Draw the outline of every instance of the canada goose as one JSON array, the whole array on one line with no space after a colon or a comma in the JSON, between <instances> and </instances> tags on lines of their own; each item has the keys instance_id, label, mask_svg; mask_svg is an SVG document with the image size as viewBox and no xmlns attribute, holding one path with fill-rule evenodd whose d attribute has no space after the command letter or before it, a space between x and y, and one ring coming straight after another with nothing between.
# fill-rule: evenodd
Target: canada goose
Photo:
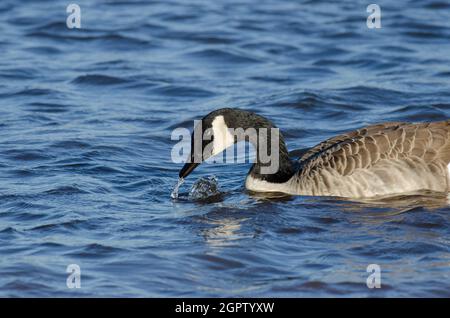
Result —
<instances>
[{"instance_id":1,"label":"canada goose","mask_svg":"<svg viewBox=\"0 0 450 318\"><path fill-rule=\"evenodd\" d=\"M410 123L392 122L373 125L331 138L307 150L295 161L291 160L282 135L279 133L278 169L273 173L264 173L263 169L267 164L260 162L258 155L260 149L261 137L252 143L255 147L257 154L256 162L252 166L246 179L245 185L248 190L259 192L281 192L293 195L334 196L352 198L365 198L398 194L423 190L446 192L450 191L450 119L446 121L414 124ZM241 139L230 135L229 128L253 128L257 130L264 128L277 128L267 118L248 111L231 108L224 108L213 111L202 119L201 124L196 126L192 134L190 159L180 171L179 176L183 180L203 161L213 155L220 153ZM201 149L195 149L195 130L201 130L199 137L210 134L209 140L201 140ZM212 145L211 149L205 153L208 144Z\"/></svg>"}]
</instances>

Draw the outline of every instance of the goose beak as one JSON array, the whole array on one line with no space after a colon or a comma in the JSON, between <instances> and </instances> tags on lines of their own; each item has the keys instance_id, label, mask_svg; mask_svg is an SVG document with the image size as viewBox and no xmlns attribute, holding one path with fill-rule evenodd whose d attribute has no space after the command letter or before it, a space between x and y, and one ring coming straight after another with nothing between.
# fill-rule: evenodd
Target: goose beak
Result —
<instances>
[{"instance_id":1,"label":"goose beak","mask_svg":"<svg viewBox=\"0 0 450 318\"><path fill-rule=\"evenodd\" d=\"M180 178L184 178L188 176L199 164L200 163L186 163L180 171L179 176Z\"/></svg>"}]
</instances>

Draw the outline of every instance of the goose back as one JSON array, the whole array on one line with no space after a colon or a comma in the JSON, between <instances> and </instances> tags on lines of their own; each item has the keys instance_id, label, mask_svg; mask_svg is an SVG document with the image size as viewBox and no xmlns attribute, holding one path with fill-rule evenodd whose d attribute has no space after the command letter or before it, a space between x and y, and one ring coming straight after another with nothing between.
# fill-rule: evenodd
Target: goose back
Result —
<instances>
[{"instance_id":1,"label":"goose back","mask_svg":"<svg viewBox=\"0 0 450 318\"><path fill-rule=\"evenodd\" d=\"M346 197L368 197L416 191L420 190L449 191L450 133L450 121L437 122L414 124L394 122L373 125L331 138L310 149L299 160L299 170L290 181L289 187L295 194L312 195L326 195Z\"/></svg>"}]
</instances>

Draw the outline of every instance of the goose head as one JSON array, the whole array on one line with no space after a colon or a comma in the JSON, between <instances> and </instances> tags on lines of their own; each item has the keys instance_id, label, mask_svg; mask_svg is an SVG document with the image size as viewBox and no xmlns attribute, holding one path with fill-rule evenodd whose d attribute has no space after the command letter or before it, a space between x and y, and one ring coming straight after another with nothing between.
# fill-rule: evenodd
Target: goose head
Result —
<instances>
[{"instance_id":1,"label":"goose head","mask_svg":"<svg viewBox=\"0 0 450 318\"><path fill-rule=\"evenodd\" d=\"M186 164L182 168L179 173L179 178L185 178L198 166L205 160L222 152L239 141L248 141L253 145L256 151L256 161L249 173L263 180L271 179L284 180L293 173L291 163L288 157L287 149L281 134L273 123L264 117L249 111L233 108L222 108L209 113L198 122L193 131L191 137L191 152ZM271 162L266 161L264 155L270 156ZM272 166L276 160L276 167Z\"/></svg>"},{"instance_id":2,"label":"goose head","mask_svg":"<svg viewBox=\"0 0 450 318\"><path fill-rule=\"evenodd\" d=\"M191 136L191 149L189 158L186 163L180 171L179 176L181 178L185 178L199 165L204 161L213 156L222 152L235 143L235 139L230 132L230 125L234 112L230 109L220 109L210 113L204 117L195 126Z\"/></svg>"}]
</instances>

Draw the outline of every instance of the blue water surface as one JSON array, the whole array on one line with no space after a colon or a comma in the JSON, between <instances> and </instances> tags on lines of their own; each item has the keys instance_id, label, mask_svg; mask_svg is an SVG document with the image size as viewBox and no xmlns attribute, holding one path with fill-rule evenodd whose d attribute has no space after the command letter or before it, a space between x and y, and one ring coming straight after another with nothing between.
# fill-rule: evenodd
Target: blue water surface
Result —
<instances>
[{"instance_id":1,"label":"blue water surface","mask_svg":"<svg viewBox=\"0 0 450 318\"><path fill-rule=\"evenodd\" d=\"M377 202L354 202L343 199L302 197L269 198L248 193L242 185L250 164L201 166L185 181L178 201L169 198L182 165L171 161L172 131L178 127L192 128L193 122L214 109L229 106L252 110L273 120L281 129L291 150L308 147L334 135L369 124L386 121L430 121L450 119L450 2L445 0L415 1L377 1L382 11L381 29L369 29L366 24L368 1L208 0L121 1L105 0L76 0L81 9L81 30L66 27L68 1L0 1L0 296L83 297L87 296L166 297L238 296L441 297L450 297L450 213L448 197L436 194L421 194ZM207 175L217 177L221 193L210 200L191 200L187 194L194 180ZM378 264L381 269L381 289L369 289L366 284L368 264ZM81 289L68 289L66 268L71 263L81 267Z\"/></svg>"}]
</instances>

